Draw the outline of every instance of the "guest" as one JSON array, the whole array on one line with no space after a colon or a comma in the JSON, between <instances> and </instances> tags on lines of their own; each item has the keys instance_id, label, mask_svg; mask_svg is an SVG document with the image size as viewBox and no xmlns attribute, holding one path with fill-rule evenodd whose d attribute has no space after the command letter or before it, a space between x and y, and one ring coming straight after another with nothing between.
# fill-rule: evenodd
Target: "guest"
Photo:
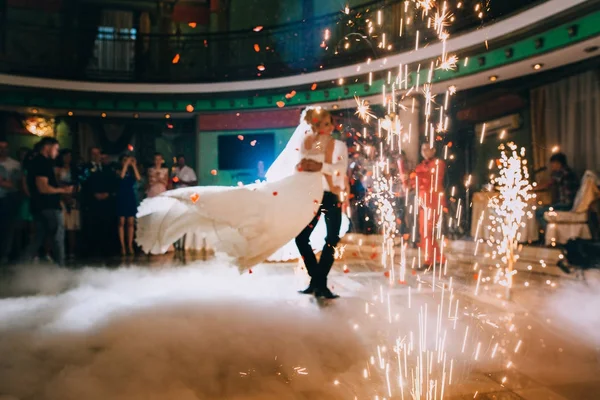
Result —
<instances>
[{"instance_id":1,"label":"guest","mask_svg":"<svg viewBox=\"0 0 600 400\"><path fill-rule=\"evenodd\" d=\"M69 258L74 259L77 246L77 234L81 228L79 205L77 199L76 191L70 194L66 194L61 197L61 204L67 237L67 252ZM63 187L68 186L72 186L77 187L78 174L77 169L74 165L71 149L65 149L60 152L55 170L59 186Z\"/></svg>"},{"instance_id":2,"label":"guest","mask_svg":"<svg viewBox=\"0 0 600 400\"><path fill-rule=\"evenodd\" d=\"M175 189L186 187L195 186L197 185L197 178L196 174L192 168L186 165L186 161L184 155L179 155L177 158L177 167L174 168L174 173L172 177Z\"/></svg>"},{"instance_id":3,"label":"guest","mask_svg":"<svg viewBox=\"0 0 600 400\"><path fill-rule=\"evenodd\" d=\"M164 161L163 156L159 153L155 153L153 161L153 167L148 168L148 188L146 193L148 198L154 197L166 191L168 186L169 180L169 171L164 165Z\"/></svg>"},{"instance_id":4,"label":"guest","mask_svg":"<svg viewBox=\"0 0 600 400\"><path fill-rule=\"evenodd\" d=\"M33 240L33 217L30 210L30 194L27 185L27 169L31 161L34 157L35 152L25 147L23 147L19 150L18 157L22 171L19 184L20 197L19 202L19 208L17 212L17 226L15 234L15 247L19 254L24 248L24 246Z\"/></svg>"},{"instance_id":5,"label":"guest","mask_svg":"<svg viewBox=\"0 0 600 400\"><path fill-rule=\"evenodd\" d=\"M59 187L54 170L54 161L58 155L60 145L56 139L49 137L45 137L40 140L39 153L31 163L27 176L28 186L31 196L31 209L34 219L36 233L33 241L24 252L23 260L27 261L32 259L47 237L51 238L54 245L54 256L57 263L61 266L65 264L64 233L64 222L60 204L60 195L73 193L73 186Z\"/></svg>"},{"instance_id":6,"label":"guest","mask_svg":"<svg viewBox=\"0 0 600 400\"><path fill-rule=\"evenodd\" d=\"M88 256L95 256L104 257L113 253L114 229L115 211L112 195L115 190L115 174L108 161L108 157L97 147L92 147L90 151L90 163L84 166L84 178L82 186L83 226Z\"/></svg>"},{"instance_id":7,"label":"guest","mask_svg":"<svg viewBox=\"0 0 600 400\"><path fill-rule=\"evenodd\" d=\"M116 206L119 225L118 226L118 232L121 248L121 255L134 254L133 242L134 236L134 221L137 210L137 199L135 191L135 185L141 178L135 157L125 155L120 158L121 166L118 172L119 182L116 197ZM127 225L127 238L125 234L125 225Z\"/></svg>"},{"instance_id":8,"label":"guest","mask_svg":"<svg viewBox=\"0 0 600 400\"><path fill-rule=\"evenodd\" d=\"M13 248L13 241L17 225L17 214L19 206L19 185L21 174L21 167L19 162L9 157L9 143L4 139L0 139L0 265L7 263Z\"/></svg>"},{"instance_id":9,"label":"guest","mask_svg":"<svg viewBox=\"0 0 600 400\"><path fill-rule=\"evenodd\" d=\"M434 228L438 221L440 214L446 206L446 203L443 185L446 167L444 161L436 157L436 149L427 143L423 143L421 147L421 153L423 160L418 164L412 177L412 186L418 189L419 209L419 246L425 265L432 265L435 260L443 263L437 237L438 233Z\"/></svg>"},{"instance_id":10,"label":"guest","mask_svg":"<svg viewBox=\"0 0 600 400\"><path fill-rule=\"evenodd\" d=\"M543 214L551 209L558 211L567 211L572 209L576 194L579 188L579 181L574 173L567 164L567 156L563 153L556 153L551 156L550 161L550 168L551 174L550 181L542 185L538 185L535 191L541 191L550 190L551 196L551 205L544 207L538 207L536 210L536 217L542 233L546 230L547 224Z\"/></svg>"}]
</instances>

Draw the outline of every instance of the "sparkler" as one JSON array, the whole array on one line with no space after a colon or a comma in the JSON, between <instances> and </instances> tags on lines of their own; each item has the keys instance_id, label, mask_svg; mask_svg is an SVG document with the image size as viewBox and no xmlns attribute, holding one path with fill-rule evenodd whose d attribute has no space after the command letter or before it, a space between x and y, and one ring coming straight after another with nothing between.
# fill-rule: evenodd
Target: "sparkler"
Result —
<instances>
[{"instance_id":1,"label":"sparkler","mask_svg":"<svg viewBox=\"0 0 600 400\"><path fill-rule=\"evenodd\" d=\"M495 255L500 256L505 266L504 280L502 284L506 285L506 297L510 300L514 269L514 265L517 259L517 247L520 236L519 232L526 218L532 218L526 211L530 201L535 195L531 193L532 187L529 181L527 162L524 158L525 154L524 148L519 149L513 142L500 146L501 157L498 163L499 174L493 181L499 192L499 196L491 198L488 204L494 211L491 217L491 224L496 227L493 242L496 246Z\"/></svg>"}]
</instances>

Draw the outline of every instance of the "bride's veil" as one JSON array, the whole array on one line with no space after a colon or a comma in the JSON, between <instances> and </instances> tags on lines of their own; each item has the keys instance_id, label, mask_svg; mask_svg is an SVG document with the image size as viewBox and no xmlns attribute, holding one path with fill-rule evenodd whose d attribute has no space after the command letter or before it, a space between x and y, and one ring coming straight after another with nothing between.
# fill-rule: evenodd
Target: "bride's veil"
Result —
<instances>
[{"instance_id":1,"label":"bride's veil","mask_svg":"<svg viewBox=\"0 0 600 400\"><path fill-rule=\"evenodd\" d=\"M296 166L300 161L300 150L306 134L312 132L311 126L302 117L301 122L295 131L284 149L273 163L266 173L266 178L268 182L278 181L292 175L295 171Z\"/></svg>"}]
</instances>

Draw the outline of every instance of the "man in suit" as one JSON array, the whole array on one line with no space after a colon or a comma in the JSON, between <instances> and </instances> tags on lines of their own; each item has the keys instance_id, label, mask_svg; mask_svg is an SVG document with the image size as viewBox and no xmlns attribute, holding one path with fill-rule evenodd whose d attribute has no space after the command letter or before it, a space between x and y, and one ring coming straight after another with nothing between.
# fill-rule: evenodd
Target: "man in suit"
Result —
<instances>
[{"instance_id":1,"label":"man in suit","mask_svg":"<svg viewBox=\"0 0 600 400\"><path fill-rule=\"evenodd\" d=\"M116 176L110 165L103 154L100 148L94 147L89 151L90 162L83 167L82 190L82 212L84 233L88 247L87 255L100 257L113 254L115 250L116 234L116 216L113 199L115 190Z\"/></svg>"}]
</instances>

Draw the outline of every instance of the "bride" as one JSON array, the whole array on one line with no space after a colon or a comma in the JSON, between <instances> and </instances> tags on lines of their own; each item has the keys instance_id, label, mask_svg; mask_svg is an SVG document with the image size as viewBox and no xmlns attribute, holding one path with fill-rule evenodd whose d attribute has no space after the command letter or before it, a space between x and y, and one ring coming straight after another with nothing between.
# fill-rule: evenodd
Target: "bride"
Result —
<instances>
[{"instance_id":1,"label":"bride","mask_svg":"<svg viewBox=\"0 0 600 400\"><path fill-rule=\"evenodd\" d=\"M332 164L335 140L331 137L332 127L330 113L318 107L309 107L302 112L300 123L289 142L266 174L267 182L239 187L214 187L208 186L183 188L162 193L158 196L144 200L138 209L137 242L145 253L164 254L173 243L187 233L202 231L206 236L207 242L218 251L232 256L241 270L249 268L265 260L287 244L299 234L313 218L319 207L323 194L323 176L329 181L332 177L323 173L298 171L295 166L303 159L311 159L324 164Z\"/></svg>"}]
</instances>

